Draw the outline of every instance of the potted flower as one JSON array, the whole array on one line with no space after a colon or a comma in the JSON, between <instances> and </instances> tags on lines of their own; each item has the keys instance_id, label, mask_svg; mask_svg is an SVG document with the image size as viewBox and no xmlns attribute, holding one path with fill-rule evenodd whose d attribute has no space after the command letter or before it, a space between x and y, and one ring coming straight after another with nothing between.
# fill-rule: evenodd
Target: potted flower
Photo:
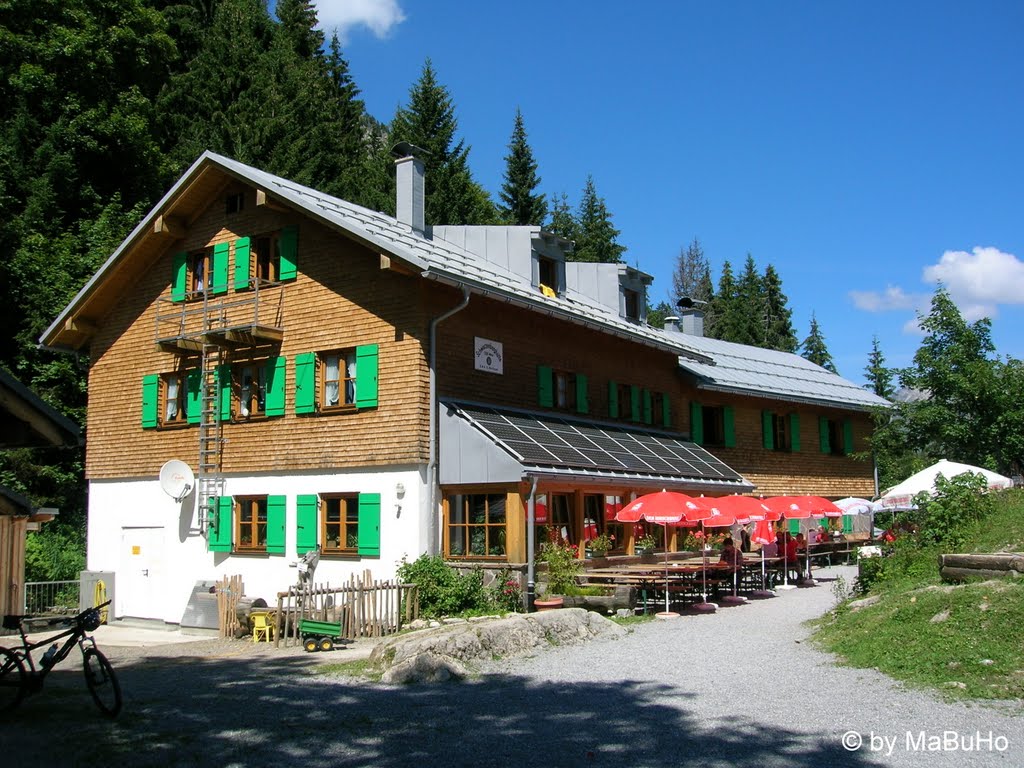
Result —
<instances>
[{"instance_id":1,"label":"potted flower","mask_svg":"<svg viewBox=\"0 0 1024 768\"><path fill-rule=\"evenodd\" d=\"M587 545L592 557L605 557L614 546L614 542L611 536L606 533L602 533L595 538L589 541Z\"/></svg>"},{"instance_id":2,"label":"potted flower","mask_svg":"<svg viewBox=\"0 0 1024 768\"><path fill-rule=\"evenodd\" d=\"M636 550L640 553L642 562L653 561L656 540L652 533L647 533L636 539L635 546Z\"/></svg>"},{"instance_id":3,"label":"potted flower","mask_svg":"<svg viewBox=\"0 0 1024 768\"><path fill-rule=\"evenodd\" d=\"M561 596L575 593L578 589L576 578L582 572L583 564L578 558L578 546L567 543L555 531L549 531L547 538L541 545L536 560L546 566L546 587L543 600L535 600L535 606L540 610L552 607L561 607ZM558 605L544 605L550 600L557 599Z\"/></svg>"}]
</instances>

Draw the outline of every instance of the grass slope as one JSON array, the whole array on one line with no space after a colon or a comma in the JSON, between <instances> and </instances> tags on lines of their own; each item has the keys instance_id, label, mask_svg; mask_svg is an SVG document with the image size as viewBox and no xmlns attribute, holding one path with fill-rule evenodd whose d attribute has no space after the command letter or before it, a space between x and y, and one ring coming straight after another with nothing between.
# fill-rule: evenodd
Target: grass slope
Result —
<instances>
[{"instance_id":1,"label":"grass slope","mask_svg":"<svg viewBox=\"0 0 1024 768\"><path fill-rule=\"evenodd\" d=\"M847 601L820 622L815 638L819 644L853 666L875 668L894 678L915 685L939 688L955 698L994 699L1024 699L1024 578L973 582L955 585L941 583L936 555L943 550L933 547L899 548L893 564L870 591L881 599L874 605L852 611ZM1018 491L1000 494L992 513L968 528L969 552L1024 551L1024 494Z\"/></svg>"}]
</instances>

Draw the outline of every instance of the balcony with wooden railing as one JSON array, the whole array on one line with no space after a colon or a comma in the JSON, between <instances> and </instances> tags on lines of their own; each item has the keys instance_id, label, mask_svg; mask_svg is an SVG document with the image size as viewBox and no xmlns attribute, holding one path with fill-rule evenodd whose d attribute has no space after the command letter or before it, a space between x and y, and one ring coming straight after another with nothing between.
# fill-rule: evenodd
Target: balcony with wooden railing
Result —
<instances>
[{"instance_id":1,"label":"balcony with wooden railing","mask_svg":"<svg viewBox=\"0 0 1024 768\"><path fill-rule=\"evenodd\" d=\"M214 285L211 290L188 292L183 301L175 301L168 297L161 297L157 302L155 327L155 342L161 350L177 354L201 353L204 346L213 345L229 349L277 343L283 339L283 320L284 286L280 283L254 279L250 281L251 290L217 294Z\"/></svg>"}]
</instances>

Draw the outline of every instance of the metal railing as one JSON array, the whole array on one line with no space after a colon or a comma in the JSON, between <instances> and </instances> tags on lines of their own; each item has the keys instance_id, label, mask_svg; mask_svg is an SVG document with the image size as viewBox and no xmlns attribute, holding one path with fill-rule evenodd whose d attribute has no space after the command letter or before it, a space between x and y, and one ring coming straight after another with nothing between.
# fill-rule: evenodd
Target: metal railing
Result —
<instances>
[{"instance_id":1,"label":"metal railing","mask_svg":"<svg viewBox=\"0 0 1024 768\"><path fill-rule=\"evenodd\" d=\"M80 581L66 581L25 582L23 613L28 614L46 613L69 614L77 614L79 609Z\"/></svg>"}]
</instances>

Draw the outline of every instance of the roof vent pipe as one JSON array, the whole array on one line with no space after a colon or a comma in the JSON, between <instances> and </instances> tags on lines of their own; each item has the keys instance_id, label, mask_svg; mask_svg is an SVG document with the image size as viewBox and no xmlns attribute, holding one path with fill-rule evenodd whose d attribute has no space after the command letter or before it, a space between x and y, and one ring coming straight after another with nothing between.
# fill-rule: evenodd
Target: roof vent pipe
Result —
<instances>
[{"instance_id":1,"label":"roof vent pipe","mask_svg":"<svg viewBox=\"0 0 1024 768\"><path fill-rule=\"evenodd\" d=\"M664 319L663 329L668 332L678 333L680 332L679 321L680 318L676 316L669 316Z\"/></svg>"},{"instance_id":2,"label":"roof vent pipe","mask_svg":"<svg viewBox=\"0 0 1024 768\"><path fill-rule=\"evenodd\" d=\"M407 142L400 142L394 146L391 153L395 156L396 174L396 218L400 223L410 227L413 232L422 236L425 231L425 166L422 158L430 154L427 151Z\"/></svg>"}]
</instances>

